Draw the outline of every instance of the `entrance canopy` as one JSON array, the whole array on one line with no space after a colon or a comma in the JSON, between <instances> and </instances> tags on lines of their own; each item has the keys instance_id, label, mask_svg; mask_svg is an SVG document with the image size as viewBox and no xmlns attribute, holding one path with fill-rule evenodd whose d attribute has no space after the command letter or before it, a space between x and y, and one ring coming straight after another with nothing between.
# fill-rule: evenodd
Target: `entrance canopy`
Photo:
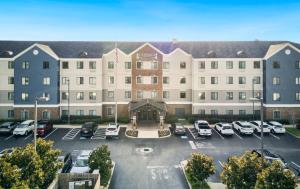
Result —
<instances>
[{"instance_id":1,"label":"entrance canopy","mask_svg":"<svg viewBox=\"0 0 300 189\"><path fill-rule=\"evenodd\" d=\"M165 103L161 101L157 101L150 99L142 99L144 100L136 101L131 101L129 104L129 111L130 113L134 113L143 110L148 110L146 109L157 110L161 115L165 115L166 111L167 111Z\"/></svg>"}]
</instances>

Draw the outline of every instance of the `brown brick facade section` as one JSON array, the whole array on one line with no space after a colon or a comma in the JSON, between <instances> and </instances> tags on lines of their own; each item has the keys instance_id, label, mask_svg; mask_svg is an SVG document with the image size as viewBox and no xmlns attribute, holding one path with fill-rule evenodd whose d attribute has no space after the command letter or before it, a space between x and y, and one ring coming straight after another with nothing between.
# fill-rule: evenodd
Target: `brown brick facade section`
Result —
<instances>
[{"instance_id":1,"label":"brown brick facade section","mask_svg":"<svg viewBox=\"0 0 300 189\"><path fill-rule=\"evenodd\" d=\"M50 119L53 120L60 119L60 110L57 106L57 108L42 108L42 107L37 109L37 118L38 120L42 119L42 113L43 111L47 111L50 112ZM34 119L35 113L35 109L33 108L16 108L14 109L15 113L15 119L21 119L21 111L26 110L29 112L29 119L35 120Z\"/></svg>"},{"instance_id":2,"label":"brown brick facade section","mask_svg":"<svg viewBox=\"0 0 300 189\"><path fill-rule=\"evenodd\" d=\"M184 109L185 111L185 115L191 115L192 113L192 105L190 104L168 104L167 107L167 114L171 115L175 115L176 113L176 109L179 108Z\"/></svg>"},{"instance_id":3,"label":"brown brick facade section","mask_svg":"<svg viewBox=\"0 0 300 189\"><path fill-rule=\"evenodd\" d=\"M264 115L265 113L264 117L267 119L273 119L273 111L280 111L281 117L281 119L285 119L292 120L294 115L295 120L300 118L300 108L295 107L295 108L286 107L274 108L269 108L269 107L264 109Z\"/></svg>"},{"instance_id":4,"label":"brown brick facade section","mask_svg":"<svg viewBox=\"0 0 300 189\"><path fill-rule=\"evenodd\" d=\"M128 105L126 104L118 104L118 117L128 117L129 115L128 109ZM115 105L103 105L102 108L103 108L102 111L102 116L105 117L114 117L114 113L112 116L108 116L107 113L107 109L108 107L112 107L114 111L115 107Z\"/></svg>"},{"instance_id":5,"label":"brown brick facade section","mask_svg":"<svg viewBox=\"0 0 300 189\"><path fill-rule=\"evenodd\" d=\"M162 100L162 63L163 55L158 52L154 49L148 45L146 45L141 49L137 52L132 55L132 100L137 100L137 92L138 90L147 91L157 91L158 95L158 100ZM151 84L137 84L136 81L136 77L139 76L154 76L154 75L158 77L158 84L153 85ZM158 63L158 69L137 69L137 61L153 61L151 60L159 62ZM154 56L149 56L149 55L153 55Z\"/></svg>"}]
</instances>

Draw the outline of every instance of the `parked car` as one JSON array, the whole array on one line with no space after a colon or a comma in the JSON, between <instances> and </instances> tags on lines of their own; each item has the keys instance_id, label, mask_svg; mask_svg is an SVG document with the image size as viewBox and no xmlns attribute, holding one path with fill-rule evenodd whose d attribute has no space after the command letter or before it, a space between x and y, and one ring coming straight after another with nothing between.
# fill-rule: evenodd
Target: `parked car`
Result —
<instances>
[{"instance_id":1,"label":"parked car","mask_svg":"<svg viewBox=\"0 0 300 189\"><path fill-rule=\"evenodd\" d=\"M252 135L254 131L254 130L249 122L243 121L234 121L233 123L232 121L233 127L239 134Z\"/></svg>"},{"instance_id":2,"label":"parked car","mask_svg":"<svg viewBox=\"0 0 300 189\"><path fill-rule=\"evenodd\" d=\"M52 131L53 129L53 124L47 120L40 120L39 122L38 120L37 129L37 135L41 137L45 136L46 135Z\"/></svg>"},{"instance_id":3,"label":"parked car","mask_svg":"<svg viewBox=\"0 0 300 189\"><path fill-rule=\"evenodd\" d=\"M81 137L92 137L96 131L98 126L96 123L92 122L86 122L88 123L84 123L81 127L81 132L80 130Z\"/></svg>"},{"instance_id":4,"label":"parked car","mask_svg":"<svg viewBox=\"0 0 300 189\"><path fill-rule=\"evenodd\" d=\"M203 120L197 120L196 122L195 120L194 127L197 130L198 134L198 135L203 136L211 136L212 134L212 130L209 125L207 121Z\"/></svg>"},{"instance_id":5,"label":"parked car","mask_svg":"<svg viewBox=\"0 0 300 189\"><path fill-rule=\"evenodd\" d=\"M1 157L6 153L9 155L11 155L13 151L13 148L9 148L2 150L0 153L0 157Z\"/></svg>"},{"instance_id":6,"label":"parked car","mask_svg":"<svg viewBox=\"0 0 300 189\"><path fill-rule=\"evenodd\" d=\"M250 121L250 123L252 127L256 133L261 132L261 121ZM268 124L264 122L263 123L263 132L264 134L268 134L270 133L270 129Z\"/></svg>"},{"instance_id":7,"label":"parked car","mask_svg":"<svg viewBox=\"0 0 300 189\"><path fill-rule=\"evenodd\" d=\"M186 130L184 126L180 123L172 123L174 124L170 124L172 125L172 129L173 133L178 135L182 135L186 134Z\"/></svg>"},{"instance_id":8,"label":"parked car","mask_svg":"<svg viewBox=\"0 0 300 189\"><path fill-rule=\"evenodd\" d=\"M119 124L113 123L109 123L107 129L106 127L106 131L105 133L106 137L118 137L119 135L119 133L120 129Z\"/></svg>"},{"instance_id":9,"label":"parked car","mask_svg":"<svg viewBox=\"0 0 300 189\"><path fill-rule=\"evenodd\" d=\"M86 150L82 151L80 155L79 155L74 163L72 168L70 172L71 173L88 173L90 169L88 165L88 159L92 151L90 150Z\"/></svg>"},{"instance_id":10,"label":"parked car","mask_svg":"<svg viewBox=\"0 0 300 189\"><path fill-rule=\"evenodd\" d=\"M267 124L268 124L270 128L272 133L279 134L284 134L286 131L282 124L276 121L268 121Z\"/></svg>"},{"instance_id":11,"label":"parked car","mask_svg":"<svg viewBox=\"0 0 300 189\"><path fill-rule=\"evenodd\" d=\"M63 163L63 167L57 172L62 173L67 173L72 167L72 158L71 153L68 153L65 155L57 157L59 158L57 159Z\"/></svg>"},{"instance_id":12,"label":"parked car","mask_svg":"<svg viewBox=\"0 0 300 189\"><path fill-rule=\"evenodd\" d=\"M28 120L24 121L15 128L13 132L13 135L17 136L18 135L27 135L34 130L34 120Z\"/></svg>"},{"instance_id":13,"label":"parked car","mask_svg":"<svg viewBox=\"0 0 300 189\"><path fill-rule=\"evenodd\" d=\"M271 164L274 160L279 161L284 168L287 168L287 164L283 158L279 155L271 152L268 150L264 149L263 152L264 159L268 161ZM258 157L261 157L262 156L261 149L255 149L251 151L253 152L251 153L254 153L258 155Z\"/></svg>"},{"instance_id":14,"label":"parked car","mask_svg":"<svg viewBox=\"0 0 300 189\"><path fill-rule=\"evenodd\" d=\"M234 132L232 128L232 124L228 123L218 123L216 124L215 125L215 129L223 135L226 135L231 136L235 133Z\"/></svg>"},{"instance_id":15,"label":"parked car","mask_svg":"<svg viewBox=\"0 0 300 189\"><path fill-rule=\"evenodd\" d=\"M17 122L6 122L0 125L0 134L12 134L13 132L13 131L19 123Z\"/></svg>"}]
</instances>

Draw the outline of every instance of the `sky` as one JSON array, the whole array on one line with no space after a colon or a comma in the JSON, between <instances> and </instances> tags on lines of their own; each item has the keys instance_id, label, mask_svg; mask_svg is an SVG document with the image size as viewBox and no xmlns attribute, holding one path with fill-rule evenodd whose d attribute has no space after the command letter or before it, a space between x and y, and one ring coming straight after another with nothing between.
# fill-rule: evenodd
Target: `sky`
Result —
<instances>
[{"instance_id":1,"label":"sky","mask_svg":"<svg viewBox=\"0 0 300 189\"><path fill-rule=\"evenodd\" d=\"M135 0L120 0L116 1L112 0L0 0L0 40L26 40L73 41L170 41L173 39L180 41L222 41L269 40L287 40L296 42L300 42L300 0L223 0Z\"/></svg>"}]
</instances>

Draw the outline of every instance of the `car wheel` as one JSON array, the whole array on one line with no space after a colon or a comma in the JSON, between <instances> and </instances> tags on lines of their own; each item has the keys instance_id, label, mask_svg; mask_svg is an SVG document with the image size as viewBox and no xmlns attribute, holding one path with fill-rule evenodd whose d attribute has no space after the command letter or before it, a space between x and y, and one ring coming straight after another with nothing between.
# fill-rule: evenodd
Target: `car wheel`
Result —
<instances>
[{"instance_id":1,"label":"car wheel","mask_svg":"<svg viewBox=\"0 0 300 189\"><path fill-rule=\"evenodd\" d=\"M273 128L271 131L271 133L273 133L274 135L275 132Z\"/></svg>"}]
</instances>

